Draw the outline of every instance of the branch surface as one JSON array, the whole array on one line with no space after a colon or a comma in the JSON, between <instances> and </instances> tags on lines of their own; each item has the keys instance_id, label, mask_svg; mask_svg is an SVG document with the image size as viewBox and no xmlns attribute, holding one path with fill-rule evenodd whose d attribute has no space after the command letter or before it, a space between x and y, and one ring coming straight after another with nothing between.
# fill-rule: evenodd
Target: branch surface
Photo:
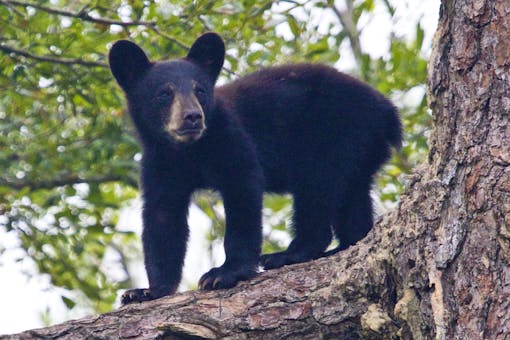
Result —
<instances>
[{"instance_id":1,"label":"branch surface","mask_svg":"<svg viewBox=\"0 0 510 340\"><path fill-rule=\"evenodd\" d=\"M208 339L219 338L235 339L254 338L315 338L319 336L348 339L358 335L370 337L391 336L397 333L397 321L385 311L395 302L393 288L388 288L389 263L385 251L375 251L374 242L381 242L376 237L378 233L371 233L372 236L345 251L330 257L265 272L250 281L241 283L233 289L208 292L195 291L178 294L150 302L128 305L106 314L88 317L45 328L27 331L13 337L37 339L49 338L72 339L95 338L124 338L153 339L157 337L180 338L188 336ZM0 336L1 340L10 336Z\"/></svg>"}]
</instances>

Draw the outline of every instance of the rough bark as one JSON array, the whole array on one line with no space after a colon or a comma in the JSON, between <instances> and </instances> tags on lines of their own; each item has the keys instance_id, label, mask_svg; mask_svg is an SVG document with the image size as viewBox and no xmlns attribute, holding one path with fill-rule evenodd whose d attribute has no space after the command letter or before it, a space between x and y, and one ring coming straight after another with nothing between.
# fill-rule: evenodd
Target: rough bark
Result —
<instances>
[{"instance_id":1,"label":"rough bark","mask_svg":"<svg viewBox=\"0 0 510 340\"><path fill-rule=\"evenodd\" d=\"M441 6L440 19L429 69L429 98L435 124L430 140L431 149L428 162L420 167L409 177L398 208L383 218L363 241L343 252L331 257L267 272L231 290L211 292L190 292L151 302L123 307L113 312L19 334L14 338L181 338L187 336L201 338L315 338L494 339L508 339L510 332L510 78L510 2L503 0L444 0Z\"/></svg>"}]
</instances>

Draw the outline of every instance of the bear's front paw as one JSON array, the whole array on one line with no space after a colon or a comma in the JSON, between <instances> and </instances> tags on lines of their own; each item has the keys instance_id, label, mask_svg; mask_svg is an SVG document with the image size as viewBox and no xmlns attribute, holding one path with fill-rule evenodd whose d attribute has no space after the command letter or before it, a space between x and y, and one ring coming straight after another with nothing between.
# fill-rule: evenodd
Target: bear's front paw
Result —
<instances>
[{"instance_id":1,"label":"bear's front paw","mask_svg":"<svg viewBox=\"0 0 510 340\"><path fill-rule=\"evenodd\" d=\"M130 303L148 301L155 299L152 296L150 289L132 289L123 293L121 297L121 301L122 305L125 305Z\"/></svg>"},{"instance_id":2,"label":"bear's front paw","mask_svg":"<svg viewBox=\"0 0 510 340\"><path fill-rule=\"evenodd\" d=\"M224 265L220 267L213 268L208 272L201 277L198 284L199 288L204 290L225 289L234 287L239 281L246 280L254 277L257 273L255 266L242 266L234 268Z\"/></svg>"}]
</instances>

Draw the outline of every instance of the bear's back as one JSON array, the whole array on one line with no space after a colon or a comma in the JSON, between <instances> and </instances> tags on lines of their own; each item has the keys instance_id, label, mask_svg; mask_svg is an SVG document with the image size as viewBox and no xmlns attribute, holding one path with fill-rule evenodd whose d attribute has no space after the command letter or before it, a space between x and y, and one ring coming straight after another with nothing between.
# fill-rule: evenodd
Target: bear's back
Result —
<instances>
[{"instance_id":1,"label":"bear's back","mask_svg":"<svg viewBox=\"0 0 510 340\"><path fill-rule=\"evenodd\" d=\"M268 185L272 191L284 191L288 190L286 181L292 180L292 174L301 162L315 158L319 159L326 158L339 162L360 157L367 157L367 162L380 157L372 153L381 153L381 160L389 155L389 146L394 143L388 139L388 130L395 131L400 141L400 127L395 107L385 97L364 83L329 66L318 64L296 64L262 69L216 89L216 96L232 113L238 117L258 148L260 160L268 178ZM359 152L365 155L352 155Z\"/></svg>"},{"instance_id":2,"label":"bear's back","mask_svg":"<svg viewBox=\"0 0 510 340\"><path fill-rule=\"evenodd\" d=\"M329 66L318 64L307 64L303 63L262 69L216 89L216 96L239 117L250 133L256 133L262 130L275 129L286 137L286 132L293 131L301 138L320 130L335 131L339 132L349 128L357 127L375 131L385 129L385 120L393 120L397 114L393 104L378 92L366 84Z\"/></svg>"}]
</instances>

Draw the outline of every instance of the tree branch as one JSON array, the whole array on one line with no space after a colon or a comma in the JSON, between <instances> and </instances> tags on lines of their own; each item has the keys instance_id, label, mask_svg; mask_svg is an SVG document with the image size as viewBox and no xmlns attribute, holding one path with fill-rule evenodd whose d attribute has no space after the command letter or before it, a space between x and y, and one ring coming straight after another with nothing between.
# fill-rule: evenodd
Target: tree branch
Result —
<instances>
[{"instance_id":1,"label":"tree branch","mask_svg":"<svg viewBox=\"0 0 510 340\"><path fill-rule=\"evenodd\" d=\"M353 4L351 0L346 1L347 9L344 11L340 11L333 3L330 7L334 14L336 15L344 29L345 33L346 33L348 38L357 64L361 67L363 54L359 37L359 32L356 26L356 23L353 22Z\"/></svg>"},{"instance_id":2,"label":"tree branch","mask_svg":"<svg viewBox=\"0 0 510 340\"><path fill-rule=\"evenodd\" d=\"M144 303L132 304L106 314L89 317L41 329L28 331L14 337L37 339L54 338L66 339L87 338L128 338L147 339L162 338L175 339L188 338L223 339L258 338L262 339L293 338L317 338L319 334L326 338L349 339L356 335L363 338L396 338L399 321L385 311L394 309L394 288L387 284L391 272L388 268L387 252L383 247L374 250L374 242L380 242L377 237L367 242L361 242L345 251L330 257L265 272L250 281L244 282L232 289L208 292L192 291Z\"/></svg>"},{"instance_id":3,"label":"tree branch","mask_svg":"<svg viewBox=\"0 0 510 340\"><path fill-rule=\"evenodd\" d=\"M178 40L162 32L157 26L156 21L122 21L105 18L96 18L91 16L83 9L78 12L74 12L52 8L35 3L10 0L0 0L0 5L20 6L25 7L29 6L46 12L52 14L66 17L79 19L85 21L108 25L116 25L124 27L135 26L145 26L161 37L173 43L182 49L186 51L190 48ZM107 63L95 62L88 62L78 59L57 58L44 56L37 56L26 51L17 49L3 45L0 45L0 49L6 52L24 56L39 61L57 63L67 65L76 64L86 66L93 66L108 67Z\"/></svg>"},{"instance_id":4,"label":"tree branch","mask_svg":"<svg viewBox=\"0 0 510 340\"><path fill-rule=\"evenodd\" d=\"M109 25L117 25L125 27L128 26L152 26L156 25L156 21L126 21L114 20L106 18L96 18L89 15L84 9L78 12L74 12L63 10L53 8L41 5L37 3L31 2L27 2L11 0L0 0L0 4L17 6L28 7L32 7L43 11L51 14L68 17L79 19L85 21L102 24Z\"/></svg>"},{"instance_id":5,"label":"tree branch","mask_svg":"<svg viewBox=\"0 0 510 340\"><path fill-rule=\"evenodd\" d=\"M167 40L175 44L182 49L186 51L190 50L189 49L189 47L183 43L172 37L162 32L158 29L156 25L154 25L149 27L153 32Z\"/></svg>"},{"instance_id":6,"label":"tree branch","mask_svg":"<svg viewBox=\"0 0 510 340\"><path fill-rule=\"evenodd\" d=\"M90 67L109 67L106 63L90 61L85 61L81 59L63 58L52 57L46 56L41 56L33 54L27 51L7 46L4 44L0 45L0 50L8 54L13 54L21 56L41 62L45 62L61 64L69 66L74 65L78 65Z\"/></svg>"}]
</instances>

